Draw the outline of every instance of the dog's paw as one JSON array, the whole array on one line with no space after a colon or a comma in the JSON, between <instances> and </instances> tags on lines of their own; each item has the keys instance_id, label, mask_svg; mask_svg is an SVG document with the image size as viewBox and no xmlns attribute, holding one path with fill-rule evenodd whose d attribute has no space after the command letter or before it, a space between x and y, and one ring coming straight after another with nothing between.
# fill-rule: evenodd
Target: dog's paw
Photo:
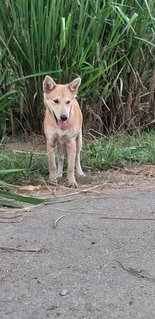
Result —
<instances>
[{"instance_id":1,"label":"dog's paw","mask_svg":"<svg viewBox=\"0 0 155 319\"><path fill-rule=\"evenodd\" d=\"M77 176L80 176L85 177L86 176L84 172L79 172L81 173L77 172Z\"/></svg>"},{"instance_id":2,"label":"dog's paw","mask_svg":"<svg viewBox=\"0 0 155 319\"><path fill-rule=\"evenodd\" d=\"M77 188L78 186L77 182L74 180L75 181L70 181L68 182L68 186L71 188Z\"/></svg>"},{"instance_id":3,"label":"dog's paw","mask_svg":"<svg viewBox=\"0 0 155 319\"><path fill-rule=\"evenodd\" d=\"M48 183L51 185L53 185L58 184L58 183L57 179L49 179Z\"/></svg>"},{"instance_id":4,"label":"dog's paw","mask_svg":"<svg viewBox=\"0 0 155 319\"><path fill-rule=\"evenodd\" d=\"M57 173L55 177L57 179L58 178L59 179L63 177L63 174L61 173Z\"/></svg>"},{"instance_id":5,"label":"dog's paw","mask_svg":"<svg viewBox=\"0 0 155 319\"><path fill-rule=\"evenodd\" d=\"M49 178L49 180L48 180L50 184L53 184L57 183L57 179L56 175L50 175Z\"/></svg>"}]
</instances>

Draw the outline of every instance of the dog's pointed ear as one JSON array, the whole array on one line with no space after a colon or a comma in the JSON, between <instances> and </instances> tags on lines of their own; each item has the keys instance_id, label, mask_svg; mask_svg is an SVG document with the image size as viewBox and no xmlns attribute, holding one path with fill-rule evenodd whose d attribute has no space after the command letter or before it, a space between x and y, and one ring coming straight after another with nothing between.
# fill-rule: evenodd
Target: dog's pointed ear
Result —
<instances>
[{"instance_id":1,"label":"dog's pointed ear","mask_svg":"<svg viewBox=\"0 0 155 319\"><path fill-rule=\"evenodd\" d=\"M76 78L75 80L68 84L69 89L74 93L77 93L77 91L81 83L81 78Z\"/></svg>"},{"instance_id":2,"label":"dog's pointed ear","mask_svg":"<svg viewBox=\"0 0 155 319\"><path fill-rule=\"evenodd\" d=\"M55 86L56 88L56 83L54 81L50 76L46 76L43 82L43 91L45 92L49 92L53 90L54 88Z\"/></svg>"}]
</instances>

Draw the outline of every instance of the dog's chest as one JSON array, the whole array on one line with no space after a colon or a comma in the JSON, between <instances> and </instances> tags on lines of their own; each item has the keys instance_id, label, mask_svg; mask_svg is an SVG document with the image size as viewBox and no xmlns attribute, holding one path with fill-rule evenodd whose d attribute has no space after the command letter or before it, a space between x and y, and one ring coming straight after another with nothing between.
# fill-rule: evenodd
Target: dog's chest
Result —
<instances>
[{"instance_id":1,"label":"dog's chest","mask_svg":"<svg viewBox=\"0 0 155 319\"><path fill-rule=\"evenodd\" d=\"M57 137L57 142L61 145L68 142L68 136L66 135L61 135L63 136L59 135Z\"/></svg>"}]
</instances>

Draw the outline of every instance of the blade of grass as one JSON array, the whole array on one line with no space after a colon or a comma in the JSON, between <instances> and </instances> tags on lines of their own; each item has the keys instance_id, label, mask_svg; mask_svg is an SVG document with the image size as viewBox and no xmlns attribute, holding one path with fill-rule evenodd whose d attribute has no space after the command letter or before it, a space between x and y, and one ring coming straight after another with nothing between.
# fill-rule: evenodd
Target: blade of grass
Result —
<instances>
[{"instance_id":1,"label":"blade of grass","mask_svg":"<svg viewBox=\"0 0 155 319\"><path fill-rule=\"evenodd\" d=\"M8 174L12 173L21 172L28 170L29 169L1 169L0 172L0 174Z\"/></svg>"},{"instance_id":2,"label":"blade of grass","mask_svg":"<svg viewBox=\"0 0 155 319\"><path fill-rule=\"evenodd\" d=\"M0 200L0 206L3 206L13 208L23 208L23 206L21 205L19 205L11 201L4 200Z\"/></svg>"},{"instance_id":3,"label":"blade of grass","mask_svg":"<svg viewBox=\"0 0 155 319\"><path fill-rule=\"evenodd\" d=\"M15 194L13 193L0 190L0 196L5 198L14 199L14 200L23 202L35 205L45 204L47 205L57 203L62 203L67 201L62 201L50 199L43 199L35 197L25 196L17 194Z\"/></svg>"}]
</instances>

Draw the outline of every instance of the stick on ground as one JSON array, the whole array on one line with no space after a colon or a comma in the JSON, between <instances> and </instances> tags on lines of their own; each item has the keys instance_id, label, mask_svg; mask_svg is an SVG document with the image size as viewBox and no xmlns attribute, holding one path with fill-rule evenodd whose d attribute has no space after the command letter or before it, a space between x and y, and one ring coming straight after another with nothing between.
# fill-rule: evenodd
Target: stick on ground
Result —
<instances>
[{"instance_id":1,"label":"stick on ground","mask_svg":"<svg viewBox=\"0 0 155 319\"><path fill-rule=\"evenodd\" d=\"M25 252L41 252L46 248L43 246L27 247L21 247L5 246L0 246L0 250L8 251L12 251Z\"/></svg>"}]
</instances>

